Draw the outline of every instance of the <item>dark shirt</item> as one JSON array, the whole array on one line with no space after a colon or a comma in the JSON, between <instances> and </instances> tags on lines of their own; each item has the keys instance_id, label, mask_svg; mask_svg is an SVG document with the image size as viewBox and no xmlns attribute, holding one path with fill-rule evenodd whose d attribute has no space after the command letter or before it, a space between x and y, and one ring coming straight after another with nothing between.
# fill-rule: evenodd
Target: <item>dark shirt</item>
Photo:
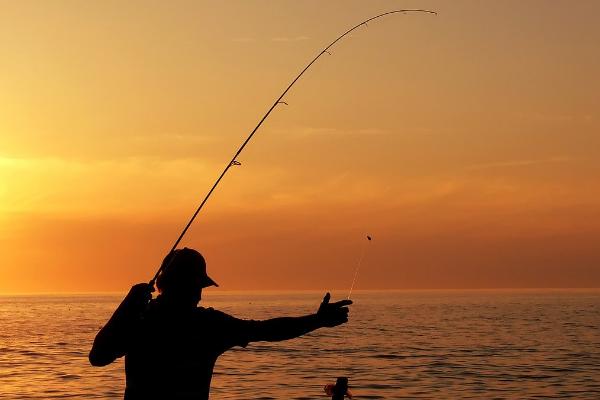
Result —
<instances>
[{"instance_id":1,"label":"dark shirt","mask_svg":"<svg viewBox=\"0 0 600 400\"><path fill-rule=\"evenodd\" d=\"M125 352L126 388L125 400L152 399L170 399L174 400L185 399L208 399L213 368L219 355L235 346L246 347L252 336L253 327L259 322L239 319L211 308L193 308L186 310L175 310L162 304L159 298L150 302L148 308L127 341Z\"/></svg>"}]
</instances>

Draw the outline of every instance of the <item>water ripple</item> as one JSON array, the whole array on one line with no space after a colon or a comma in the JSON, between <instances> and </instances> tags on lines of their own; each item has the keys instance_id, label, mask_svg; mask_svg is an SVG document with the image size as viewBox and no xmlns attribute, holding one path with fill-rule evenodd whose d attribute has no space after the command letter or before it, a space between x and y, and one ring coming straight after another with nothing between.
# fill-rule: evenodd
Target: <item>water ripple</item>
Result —
<instances>
[{"instance_id":1,"label":"water ripple","mask_svg":"<svg viewBox=\"0 0 600 400\"><path fill-rule=\"evenodd\" d=\"M600 399L600 293L592 291L523 292L432 292L360 292L356 294L350 324L338 329L322 330L289 342L252 344L246 349L235 349L222 357L215 368L211 399L324 399L323 385L335 382L336 376L349 376L352 389L358 399L456 398L472 399L571 398ZM0 399L112 399L122 397L124 378L122 359L107 368L93 368L88 365L87 354L97 329L110 315L119 300L116 296L21 296L0 298ZM259 319L312 312L320 296L314 293L264 294L226 294L210 294L206 300L209 305L240 317Z\"/></svg>"}]
</instances>

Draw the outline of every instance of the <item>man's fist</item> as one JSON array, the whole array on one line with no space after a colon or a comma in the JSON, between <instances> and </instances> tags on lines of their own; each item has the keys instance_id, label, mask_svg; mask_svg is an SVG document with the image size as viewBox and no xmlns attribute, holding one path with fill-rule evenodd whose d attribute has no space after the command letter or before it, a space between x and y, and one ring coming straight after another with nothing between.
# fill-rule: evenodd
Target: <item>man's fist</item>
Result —
<instances>
[{"instance_id":1,"label":"man's fist","mask_svg":"<svg viewBox=\"0 0 600 400\"><path fill-rule=\"evenodd\" d=\"M145 308L151 299L152 297L152 293L155 288L147 283L140 283L133 286L121 304L121 305L117 311L118 312L128 315L141 313Z\"/></svg>"},{"instance_id":2,"label":"man's fist","mask_svg":"<svg viewBox=\"0 0 600 400\"><path fill-rule=\"evenodd\" d=\"M330 293L327 293L324 298L318 310L317 315L319 321L323 327L334 327L347 322L349 310L347 306L353 303L351 300L344 300L333 303L329 303L330 297Z\"/></svg>"}]
</instances>

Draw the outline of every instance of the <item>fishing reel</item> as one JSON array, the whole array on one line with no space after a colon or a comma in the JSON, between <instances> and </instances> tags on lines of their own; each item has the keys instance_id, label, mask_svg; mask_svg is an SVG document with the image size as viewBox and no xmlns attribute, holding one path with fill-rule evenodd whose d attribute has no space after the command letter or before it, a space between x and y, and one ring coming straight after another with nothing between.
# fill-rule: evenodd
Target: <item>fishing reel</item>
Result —
<instances>
[{"instance_id":1,"label":"fishing reel","mask_svg":"<svg viewBox=\"0 0 600 400\"><path fill-rule=\"evenodd\" d=\"M335 384L329 384L325 385L324 390L328 396L332 396L332 400L344 400L347 396L347 398L352 399L353 395L348 388L348 377L338 377Z\"/></svg>"}]
</instances>

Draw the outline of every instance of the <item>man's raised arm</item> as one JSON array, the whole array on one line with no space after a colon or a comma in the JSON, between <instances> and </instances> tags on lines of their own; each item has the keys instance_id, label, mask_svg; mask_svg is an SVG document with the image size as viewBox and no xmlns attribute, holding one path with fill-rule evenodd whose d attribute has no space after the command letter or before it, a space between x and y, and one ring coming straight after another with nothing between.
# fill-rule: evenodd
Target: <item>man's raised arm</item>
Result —
<instances>
[{"instance_id":1,"label":"man's raised arm","mask_svg":"<svg viewBox=\"0 0 600 400\"><path fill-rule=\"evenodd\" d=\"M92 366L104 366L110 364L116 359L123 356L126 350L127 335L131 332L132 325L146 306L151 297L152 287L145 283L141 283L133 286L105 326L100 330L96 336L91 350L89 354L89 360Z\"/></svg>"},{"instance_id":2,"label":"man's raised arm","mask_svg":"<svg viewBox=\"0 0 600 400\"><path fill-rule=\"evenodd\" d=\"M347 306L353 303L351 300L344 300L329 304L330 296L328 292L324 298L317 312L317 313L299 317L283 317L260 321L256 321L250 335L250 341L279 341L291 339L298 337L322 327L334 327L347 322L349 310Z\"/></svg>"}]
</instances>

